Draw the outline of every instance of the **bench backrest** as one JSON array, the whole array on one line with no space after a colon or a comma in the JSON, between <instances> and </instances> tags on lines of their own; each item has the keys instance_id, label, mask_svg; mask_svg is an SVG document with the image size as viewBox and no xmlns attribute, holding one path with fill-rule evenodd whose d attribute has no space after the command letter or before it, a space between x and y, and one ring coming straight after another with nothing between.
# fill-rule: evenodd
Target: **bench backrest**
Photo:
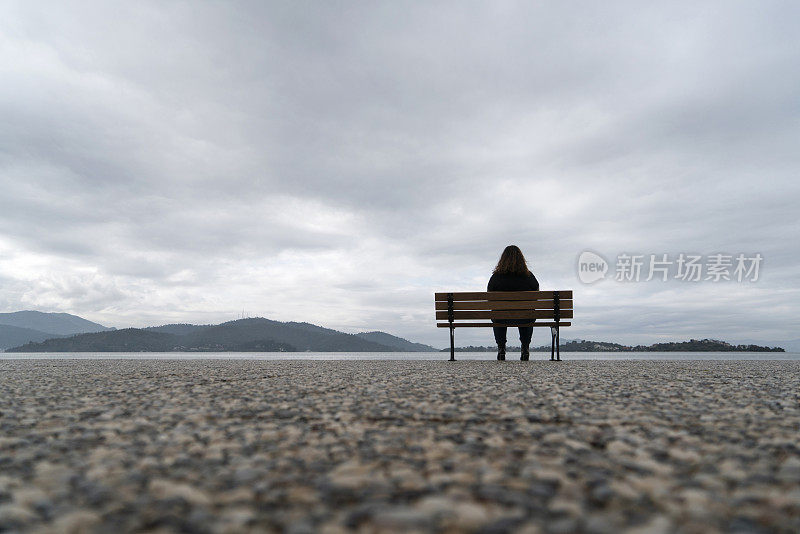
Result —
<instances>
[{"instance_id":1,"label":"bench backrest","mask_svg":"<svg viewBox=\"0 0 800 534\"><path fill-rule=\"evenodd\" d=\"M509 326L502 324L496 324L495 320L514 320L518 321L547 320L529 326L570 326L562 320L573 318L572 290L559 290L557 291L511 291L435 293L436 320L445 322L437 322L437 327L480 326ZM486 322L466 322L480 320Z\"/></svg>"}]
</instances>

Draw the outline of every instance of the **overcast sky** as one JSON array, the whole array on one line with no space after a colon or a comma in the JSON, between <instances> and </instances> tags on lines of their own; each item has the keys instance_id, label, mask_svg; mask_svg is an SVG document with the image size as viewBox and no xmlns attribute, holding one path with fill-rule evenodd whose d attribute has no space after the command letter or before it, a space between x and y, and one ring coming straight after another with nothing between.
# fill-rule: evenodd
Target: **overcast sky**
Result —
<instances>
[{"instance_id":1,"label":"overcast sky","mask_svg":"<svg viewBox=\"0 0 800 534\"><path fill-rule=\"evenodd\" d=\"M434 328L433 291L483 289L503 247L519 244L544 289L575 289L576 319L562 337L645 343L690 338L782 340L800 338L800 294L798 290L800 173L800 4L793 2L585 2L108 2L0 2L0 312L27 309L73 313L109 326L141 326L174 322L217 323L246 315L309 322L350 332L381 330L440 347L448 344L447 330ZM757 282L614 281L615 261L622 254L762 254ZM584 249L599 253L611 263L607 279L586 286L577 277L576 258ZM457 333L458 344L492 344L489 329L466 329ZM549 334L537 331L534 344L546 343Z\"/></svg>"}]
</instances>

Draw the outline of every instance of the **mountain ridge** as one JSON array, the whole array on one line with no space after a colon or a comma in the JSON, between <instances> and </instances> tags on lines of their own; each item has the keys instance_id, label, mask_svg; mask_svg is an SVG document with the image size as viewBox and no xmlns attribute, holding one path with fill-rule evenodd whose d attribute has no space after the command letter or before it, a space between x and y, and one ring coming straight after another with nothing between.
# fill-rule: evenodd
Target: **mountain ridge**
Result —
<instances>
[{"instance_id":1,"label":"mountain ridge","mask_svg":"<svg viewBox=\"0 0 800 534\"><path fill-rule=\"evenodd\" d=\"M66 335L113 330L113 329L72 314L64 313L51 313L32 310L24 310L15 312L0 313L0 324L25 328L58 335Z\"/></svg>"},{"instance_id":2,"label":"mountain ridge","mask_svg":"<svg viewBox=\"0 0 800 534\"><path fill-rule=\"evenodd\" d=\"M383 332L384 339L392 341L391 345L382 344L355 334L349 334L307 323L281 322L263 318L247 318L211 325L172 324L142 328L131 328L79 334L24 344L10 348L6 352L117 352L244 351L280 351L291 352L304 351L327 352L398 352L397 345L416 345L409 341Z\"/></svg>"},{"instance_id":3,"label":"mountain ridge","mask_svg":"<svg viewBox=\"0 0 800 534\"><path fill-rule=\"evenodd\" d=\"M371 331L369 332L361 332L356 335L365 339L395 348L405 352L435 352L438 350L431 346L420 343L412 342L394 335L379 331Z\"/></svg>"},{"instance_id":4,"label":"mountain ridge","mask_svg":"<svg viewBox=\"0 0 800 534\"><path fill-rule=\"evenodd\" d=\"M83 333L114 330L76 315L65 313L50 313L31 310L24 310L15 312L0 313L0 351L31 341L37 342L52 338L63 337Z\"/></svg>"}]
</instances>

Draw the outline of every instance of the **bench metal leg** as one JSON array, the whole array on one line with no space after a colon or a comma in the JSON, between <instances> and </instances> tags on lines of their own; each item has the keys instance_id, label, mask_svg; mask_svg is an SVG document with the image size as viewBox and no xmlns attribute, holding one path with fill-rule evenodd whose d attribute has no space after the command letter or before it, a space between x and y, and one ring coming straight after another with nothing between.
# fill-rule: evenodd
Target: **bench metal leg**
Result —
<instances>
[{"instance_id":1,"label":"bench metal leg","mask_svg":"<svg viewBox=\"0 0 800 534\"><path fill-rule=\"evenodd\" d=\"M450 361L455 361L454 348L454 328L450 326Z\"/></svg>"},{"instance_id":2,"label":"bench metal leg","mask_svg":"<svg viewBox=\"0 0 800 534\"><path fill-rule=\"evenodd\" d=\"M560 354L560 331L559 327L556 327L556 357L557 361L561 361Z\"/></svg>"},{"instance_id":3,"label":"bench metal leg","mask_svg":"<svg viewBox=\"0 0 800 534\"><path fill-rule=\"evenodd\" d=\"M551 327L551 356L550 361L561 361L560 354L560 336L559 327Z\"/></svg>"}]
</instances>

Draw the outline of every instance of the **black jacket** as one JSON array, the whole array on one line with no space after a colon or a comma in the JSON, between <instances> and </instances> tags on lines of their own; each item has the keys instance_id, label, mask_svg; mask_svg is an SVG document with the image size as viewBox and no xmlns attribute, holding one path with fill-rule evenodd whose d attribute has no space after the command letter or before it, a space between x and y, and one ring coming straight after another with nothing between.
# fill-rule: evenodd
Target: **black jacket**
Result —
<instances>
[{"instance_id":1,"label":"black jacket","mask_svg":"<svg viewBox=\"0 0 800 534\"><path fill-rule=\"evenodd\" d=\"M539 291L539 284L535 276L529 272L527 276L522 275L504 274L493 274L490 279L488 284L487 291Z\"/></svg>"}]
</instances>

